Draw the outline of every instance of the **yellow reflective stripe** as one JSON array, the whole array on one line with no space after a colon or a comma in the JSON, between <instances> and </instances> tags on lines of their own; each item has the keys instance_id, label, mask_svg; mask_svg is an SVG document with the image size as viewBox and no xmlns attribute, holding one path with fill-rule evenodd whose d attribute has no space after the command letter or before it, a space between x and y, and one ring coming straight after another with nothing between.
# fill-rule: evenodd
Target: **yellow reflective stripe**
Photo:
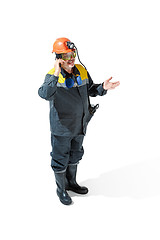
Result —
<instances>
[{"instance_id":1,"label":"yellow reflective stripe","mask_svg":"<svg viewBox=\"0 0 160 240\"><path fill-rule=\"evenodd\" d=\"M63 77L61 73L60 72L58 82L60 83L64 83L65 82L65 78Z\"/></svg>"},{"instance_id":2,"label":"yellow reflective stripe","mask_svg":"<svg viewBox=\"0 0 160 240\"><path fill-rule=\"evenodd\" d=\"M61 73L60 72L58 82L60 83L64 83L65 81L65 77L64 79ZM54 67L53 69L51 69L48 73L48 74L53 75L55 71Z\"/></svg>"},{"instance_id":3,"label":"yellow reflective stripe","mask_svg":"<svg viewBox=\"0 0 160 240\"><path fill-rule=\"evenodd\" d=\"M51 69L48 73L48 74L53 75L55 71L54 67L53 69Z\"/></svg>"},{"instance_id":4,"label":"yellow reflective stripe","mask_svg":"<svg viewBox=\"0 0 160 240\"><path fill-rule=\"evenodd\" d=\"M88 79L87 71L83 66L79 64L75 64L75 65L79 71L80 73L81 79L83 80Z\"/></svg>"},{"instance_id":5,"label":"yellow reflective stripe","mask_svg":"<svg viewBox=\"0 0 160 240\"><path fill-rule=\"evenodd\" d=\"M83 66L79 64L75 64L75 65L77 68L79 70L82 81L86 79L88 79L87 71ZM58 82L60 83L64 83L65 82L65 78L63 77L61 73L60 72ZM48 74L53 75L55 71L54 67L53 69L51 69L48 73Z\"/></svg>"}]
</instances>

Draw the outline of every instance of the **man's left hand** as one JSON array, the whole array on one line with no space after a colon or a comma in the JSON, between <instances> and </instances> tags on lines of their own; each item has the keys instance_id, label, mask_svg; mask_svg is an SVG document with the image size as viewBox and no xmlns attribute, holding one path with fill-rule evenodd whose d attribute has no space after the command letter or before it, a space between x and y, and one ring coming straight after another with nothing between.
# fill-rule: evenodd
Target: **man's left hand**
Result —
<instances>
[{"instance_id":1,"label":"man's left hand","mask_svg":"<svg viewBox=\"0 0 160 240\"><path fill-rule=\"evenodd\" d=\"M113 78L111 76L109 79L104 81L103 86L103 87L105 90L114 89L121 84L120 83L119 81L115 82L111 82L109 81Z\"/></svg>"}]
</instances>

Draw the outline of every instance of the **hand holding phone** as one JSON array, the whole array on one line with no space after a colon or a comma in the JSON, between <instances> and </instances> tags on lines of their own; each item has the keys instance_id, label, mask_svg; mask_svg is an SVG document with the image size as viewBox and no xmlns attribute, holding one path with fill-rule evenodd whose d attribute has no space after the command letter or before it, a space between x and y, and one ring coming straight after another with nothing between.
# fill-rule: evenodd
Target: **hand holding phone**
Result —
<instances>
[{"instance_id":1,"label":"hand holding phone","mask_svg":"<svg viewBox=\"0 0 160 240\"><path fill-rule=\"evenodd\" d=\"M56 59L54 66L55 70L55 71L54 75L57 76L59 76L59 74L61 71L61 65L63 62L63 60L61 59Z\"/></svg>"}]
</instances>

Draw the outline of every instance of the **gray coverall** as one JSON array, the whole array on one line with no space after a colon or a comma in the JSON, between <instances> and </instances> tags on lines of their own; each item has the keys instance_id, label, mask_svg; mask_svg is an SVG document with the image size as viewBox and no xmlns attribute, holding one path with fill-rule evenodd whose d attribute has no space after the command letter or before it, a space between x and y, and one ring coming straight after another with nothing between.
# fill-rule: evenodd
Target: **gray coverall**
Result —
<instances>
[{"instance_id":1,"label":"gray coverall","mask_svg":"<svg viewBox=\"0 0 160 240\"><path fill-rule=\"evenodd\" d=\"M68 74L62 67L59 77L54 76L54 68L46 75L43 85L39 88L38 93L40 97L49 101L50 105L50 118L51 140L52 149L51 156L52 156L51 165L52 169L56 172L64 171L67 168L68 164L77 164L82 158L84 151L82 144L84 136L86 132L87 125L93 115L90 111L91 107L90 105L89 96L94 97L98 95L103 96L108 92L103 89L102 84L94 84L89 74L85 68L82 65L76 64L73 69L73 74ZM69 89L66 85L66 82L69 77L73 79L75 83L73 87ZM81 78L82 82L79 86L76 80L79 75Z\"/></svg>"}]
</instances>

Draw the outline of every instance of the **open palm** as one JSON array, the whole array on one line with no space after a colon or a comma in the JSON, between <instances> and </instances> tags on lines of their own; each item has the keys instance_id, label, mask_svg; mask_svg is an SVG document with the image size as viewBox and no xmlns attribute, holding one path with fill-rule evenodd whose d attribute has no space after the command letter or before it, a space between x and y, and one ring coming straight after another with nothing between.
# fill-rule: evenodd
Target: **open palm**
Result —
<instances>
[{"instance_id":1,"label":"open palm","mask_svg":"<svg viewBox=\"0 0 160 240\"><path fill-rule=\"evenodd\" d=\"M104 81L103 86L104 89L106 90L113 89L120 85L120 82L119 81L115 82L110 82L112 78L111 76L109 79Z\"/></svg>"}]
</instances>

